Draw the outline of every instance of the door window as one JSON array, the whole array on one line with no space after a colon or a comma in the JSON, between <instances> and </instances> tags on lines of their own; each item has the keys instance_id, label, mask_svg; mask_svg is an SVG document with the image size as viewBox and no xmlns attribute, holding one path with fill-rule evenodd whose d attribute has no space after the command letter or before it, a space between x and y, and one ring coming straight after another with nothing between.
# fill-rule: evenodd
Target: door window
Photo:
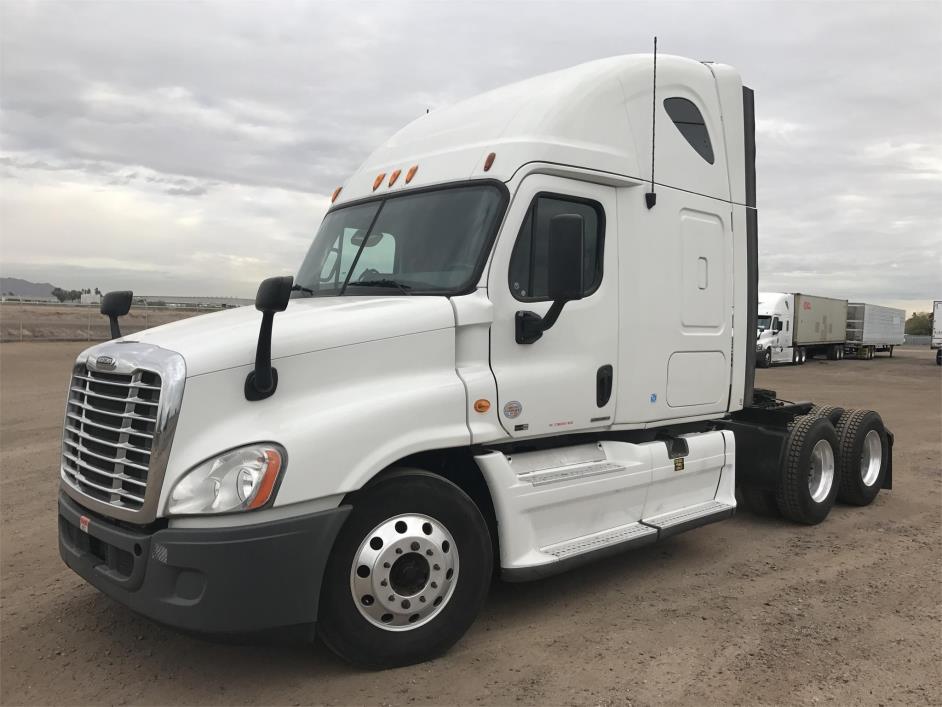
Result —
<instances>
[{"instance_id":1,"label":"door window","mask_svg":"<svg viewBox=\"0 0 942 707\"><path fill-rule=\"evenodd\" d=\"M517 300L530 302L547 301L548 239L550 220L557 215L574 214L582 216L584 227L584 271L583 275L584 295L589 295L597 289L601 281L602 275L604 236L604 211L598 202L555 195L536 195L527 213L514 246L509 269L509 283L511 291Z\"/></svg>"}]
</instances>

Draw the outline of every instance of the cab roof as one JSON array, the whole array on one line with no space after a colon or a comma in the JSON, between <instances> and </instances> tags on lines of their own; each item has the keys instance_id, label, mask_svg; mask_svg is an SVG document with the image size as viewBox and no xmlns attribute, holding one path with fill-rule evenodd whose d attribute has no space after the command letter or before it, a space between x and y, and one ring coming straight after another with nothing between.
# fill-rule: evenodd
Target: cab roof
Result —
<instances>
[{"instance_id":1,"label":"cab roof","mask_svg":"<svg viewBox=\"0 0 942 707\"><path fill-rule=\"evenodd\" d=\"M505 86L419 116L375 150L343 185L337 204L396 191L472 179L490 178L508 182L523 165L537 161L561 164L645 181L651 177L651 117L653 57L650 53L600 59ZM730 67L667 55L657 56L657 182L727 200L731 198L727 149L721 105L727 102L727 130L738 128L738 155L742 154L742 85L738 74ZM697 106L708 129L715 159L711 165L691 147L663 108L665 97L687 98ZM405 178L413 164L418 166L408 185ZM490 153L495 155L489 170L484 167ZM388 182L397 169L401 172L391 187ZM732 201L743 201L734 191Z\"/></svg>"}]
</instances>

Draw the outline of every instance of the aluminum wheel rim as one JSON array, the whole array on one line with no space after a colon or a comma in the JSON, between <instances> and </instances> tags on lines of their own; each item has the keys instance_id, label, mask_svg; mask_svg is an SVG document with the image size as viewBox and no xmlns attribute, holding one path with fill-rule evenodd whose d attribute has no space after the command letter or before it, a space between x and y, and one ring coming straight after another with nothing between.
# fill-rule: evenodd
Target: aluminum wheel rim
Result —
<instances>
[{"instance_id":1,"label":"aluminum wheel rim","mask_svg":"<svg viewBox=\"0 0 942 707\"><path fill-rule=\"evenodd\" d=\"M834 456L832 447L827 440L822 439L815 444L812 450L808 484L812 500L817 503L824 501L828 496L832 488L834 477Z\"/></svg>"},{"instance_id":2,"label":"aluminum wheel rim","mask_svg":"<svg viewBox=\"0 0 942 707\"><path fill-rule=\"evenodd\" d=\"M457 582L459 563L458 549L452 536L444 525L430 517L418 514L403 514L388 519L377 526L366 536L355 555L350 574L350 585L353 601L364 618L377 627L391 631L407 631L420 627L433 619L444 609L452 595Z\"/></svg>"},{"instance_id":3,"label":"aluminum wheel rim","mask_svg":"<svg viewBox=\"0 0 942 707\"><path fill-rule=\"evenodd\" d=\"M865 486L872 486L876 481L880 473L882 464L882 441L878 430L869 430L864 438L860 462L860 472L862 480Z\"/></svg>"}]
</instances>

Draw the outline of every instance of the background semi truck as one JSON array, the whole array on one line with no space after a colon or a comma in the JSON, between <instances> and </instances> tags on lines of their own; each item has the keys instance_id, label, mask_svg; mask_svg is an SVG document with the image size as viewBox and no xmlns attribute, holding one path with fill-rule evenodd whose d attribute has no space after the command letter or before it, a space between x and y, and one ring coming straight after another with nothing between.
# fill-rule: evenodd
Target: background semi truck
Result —
<instances>
[{"instance_id":1,"label":"background semi truck","mask_svg":"<svg viewBox=\"0 0 942 707\"><path fill-rule=\"evenodd\" d=\"M59 547L63 560L90 583L135 610L164 623L199 632L241 632L300 624L311 627L338 654L361 665L385 667L425 660L447 650L475 620L494 574L512 582L538 578L732 516L739 496L755 510L811 525L824 520L837 500L864 506L892 482L892 437L876 412L785 402L754 386L758 270L753 93L731 66L661 56L641 55L605 59L511 85L418 118L377 149L337 191L297 275L269 278L260 285L255 306L201 316L122 337L118 317L128 311L131 292L108 293L102 304L116 338L82 352L75 362L66 405L60 466ZM845 324L830 314L826 331Z\"/></svg>"},{"instance_id":2,"label":"background semi truck","mask_svg":"<svg viewBox=\"0 0 942 707\"><path fill-rule=\"evenodd\" d=\"M888 352L892 357L893 347L904 344L905 310L864 303L849 303L844 300L798 293L765 293L759 294L756 354L758 366L768 367L774 363L801 364L817 355L824 355L830 360L839 360L847 356L871 360L876 352Z\"/></svg>"},{"instance_id":3,"label":"background semi truck","mask_svg":"<svg viewBox=\"0 0 942 707\"><path fill-rule=\"evenodd\" d=\"M846 338L848 303L844 300L799 293L759 293L756 356L760 366L767 367L775 363L786 362L800 364L817 355L824 355L831 360L843 359Z\"/></svg>"}]
</instances>

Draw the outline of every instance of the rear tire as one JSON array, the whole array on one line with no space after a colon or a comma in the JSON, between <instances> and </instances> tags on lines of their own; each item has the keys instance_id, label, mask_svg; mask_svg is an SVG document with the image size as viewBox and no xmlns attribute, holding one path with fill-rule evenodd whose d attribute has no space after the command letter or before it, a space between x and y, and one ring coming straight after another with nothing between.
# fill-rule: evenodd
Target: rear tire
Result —
<instances>
[{"instance_id":1,"label":"rear tire","mask_svg":"<svg viewBox=\"0 0 942 707\"><path fill-rule=\"evenodd\" d=\"M800 365L802 365L806 362L807 358L807 352L805 348L804 347L800 347L799 352L800 350L800 362L799 360Z\"/></svg>"},{"instance_id":2,"label":"rear tire","mask_svg":"<svg viewBox=\"0 0 942 707\"><path fill-rule=\"evenodd\" d=\"M836 428L837 422L845 409L838 406L828 405L814 405L806 415L812 415L829 419Z\"/></svg>"},{"instance_id":3,"label":"rear tire","mask_svg":"<svg viewBox=\"0 0 942 707\"><path fill-rule=\"evenodd\" d=\"M883 484L888 463L889 448L885 427L878 413L868 410L848 410L843 413L836 426L840 447L838 498L842 502L859 506L869 505L875 498Z\"/></svg>"},{"instance_id":4,"label":"rear tire","mask_svg":"<svg viewBox=\"0 0 942 707\"><path fill-rule=\"evenodd\" d=\"M782 459L781 476L776 495L778 508L784 517L796 522L811 525L819 523L826 518L834 504L838 488L837 469L839 444L836 432L828 418L811 415L796 417L788 426L790 433L786 439Z\"/></svg>"},{"instance_id":5,"label":"rear tire","mask_svg":"<svg viewBox=\"0 0 942 707\"><path fill-rule=\"evenodd\" d=\"M322 641L340 657L359 666L380 669L420 663L442 654L463 635L475 619L487 596L493 567L492 543L484 517L469 496L455 484L431 473L412 469L397 471L355 493L351 499L353 509L338 537L326 567L319 608L318 631Z\"/></svg>"}]
</instances>

